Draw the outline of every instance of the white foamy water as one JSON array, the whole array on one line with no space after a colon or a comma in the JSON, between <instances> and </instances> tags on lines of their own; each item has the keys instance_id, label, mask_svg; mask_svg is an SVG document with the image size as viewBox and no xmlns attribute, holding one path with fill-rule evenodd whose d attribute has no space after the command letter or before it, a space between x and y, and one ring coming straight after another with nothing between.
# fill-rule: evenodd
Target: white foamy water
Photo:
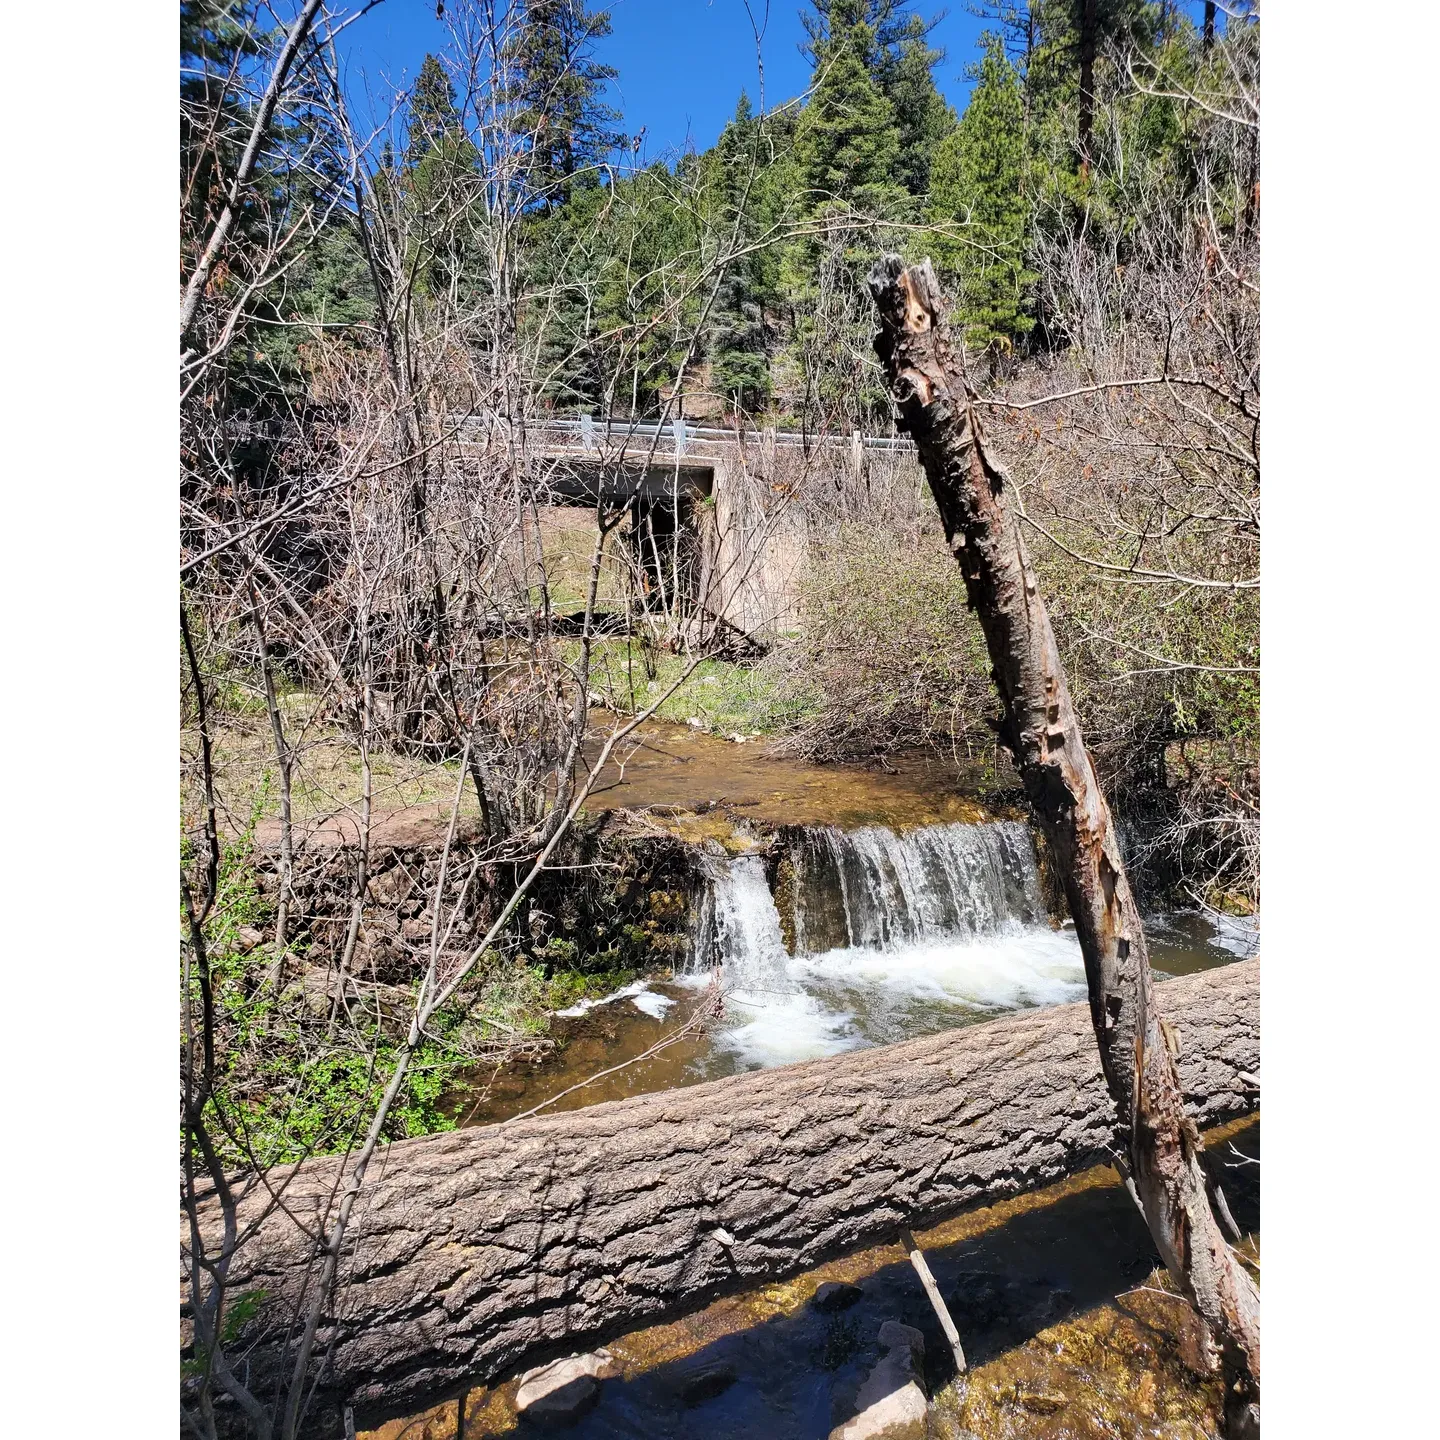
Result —
<instances>
[{"instance_id":1,"label":"white foamy water","mask_svg":"<svg viewBox=\"0 0 1440 1440\"><path fill-rule=\"evenodd\" d=\"M680 983L706 985L718 966L726 998L724 1025L711 1033L715 1054L725 1065L746 1069L786 1064L961 1026L1008 1011L1078 1001L1087 995L1083 961L1073 925L1052 929L1041 898L1033 846L1025 825L1005 823L927 827L901 836L876 826L848 833L829 828L805 830L792 844L795 955L789 954L762 855L712 858L707 898L696 934L696 969ZM1218 927L1184 912L1157 918L1152 963L1173 974L1251 951L1254 932L1241 921Z\"/></svg>"},{"instance_id":2,"label":"white foamy water","mask_svg":"<svg viewBox=\"0 0 1440 1440\"><path fill-rule=\"evenodd\" d=\"M838 1053L867 1044L851 1013L828 1009L817 997L798 991L790 994L762 998L741 992L728 992L726 998L726 1025L712 1036L717 1049L734 1057L739 1069L769 1068Z\"/></svg>"},{"instance_id":3,"label":"white foamy water","mask_svg":"<svg viewBox=\"0 0 1440 1440\"><path fill-rule=\"evenodd\" d=\"M1028 832L1012 824L934 827L902 837L876 827L849 835L831 830L808 832L793 854L798 878L795 921L798 955L789 955L761 855L715 858L697 940L698 968L690 983L704 983L716 963L727 995L725 1024L712 1035L716 1048L743 1069L791 1063L960 1025L1004 1010L1069 1001L1085 995L1083 967L1074 934L1052 931L1044 919ZM828 933L849 942L815 953L815 941Z\"/></svg>"},{"instance_id":4,"label":"white foamy water","mask_svg":"<svg viewBox=\"0 0 1440 1440\"><path fill-rule=\"evenodd\" d=\"M668 1010L676 1002L673 998L650 990L647 982L641 979L605 996L595 999L583 999L575 1005L555 1012L558 1017L578 1017L597 1007L610 1004L620 1000L629 999L636 1008L657 1019L662 1019Z\"/></svg>"},{"instance_id":5,"label":"white foamy water","mask_svg":"<svg viewBox=\"0 0 1440 1440\"><path fill-rule=\"evenodd\" d=\"M932 942L885 951L855 948L790 959L785 970L792 992L767 996L731 991L726 1015L735 1020L714 1038L744 1069L781 1065L950 1028L1009 1010L1074 1001L1086 996L1083 966L1074 933L1039 929L962 942Z\"/></svg>"},{"instance_id":6,"label":"white foamy water","mask_svg":"<svg viewBox=\"0 0 1440 1440\"><path fill-rule=\"evenodd\" d=\"M793 960L792 970L808 988L847 988L872 996L875 1005L918 999L982 1010L1005 1009L1064 1003L1083 997L1086 989L1082 957L1074 932L1039 928L962 942L927 942L888 951L845 949Z\"/></svg>"},{"instance_id":7,"label":"white foamy water","mask_svg":"<svg viewBox=\"0 0 1440 1440\"><path fill-rule=\"evenodd\" d=\"M1259 951L1259 915L1244 919L1233 917L1217 912L1209 912L1206 917L1214 932L1210 942L1241 958L1249 958Z\"/></svg>"}]
</instances>

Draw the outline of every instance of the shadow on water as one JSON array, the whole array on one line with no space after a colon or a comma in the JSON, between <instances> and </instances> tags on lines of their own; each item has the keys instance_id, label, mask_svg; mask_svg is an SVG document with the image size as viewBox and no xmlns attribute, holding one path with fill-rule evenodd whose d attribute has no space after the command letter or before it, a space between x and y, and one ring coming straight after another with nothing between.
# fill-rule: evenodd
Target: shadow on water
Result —
<instances>
[{"instance_id":1,"label":"shadow on water","mask_svg":"<svg viewBox=\"0 0 1440 1440\"><path fill-rule=\"evenodd\" d=\"M918 1237L961 1333L971 1370L958 1386L953 1359L917 1277L897 1245L872 1247L786 1282L722 1300L680 1321L627 1335L609 1345L621 1374L602 1383L597 1403L563 1431L577 1440L667 1440L671 1436L821 1440L853 1414L858 1388L880 1357L878 1329L889 1318L914 1326L925 1335L925 1376L932 1399L931 1435L996 1440L1148 1435L1191 1440L1214 1435L1221 1397L1218 1381L1200 1373L1199 1333L1187 1305L1167 1291L1144 1223L1111 1169L1098 1167L1047 1189L956 1217ZM388 1422L371 1440L443 1440L535 1431L515 1414L515 1380L499 1387L479 1387L424 1414ZM1252 1254L1258 1255L1259 1168L1239 1157L1259 1157L1257 1116L1211 1133L1207 1155ZM825 1314L812 1302L816 1287L827 1280L859 1287L852 1304Z\"/></svg>"}]
</instances>

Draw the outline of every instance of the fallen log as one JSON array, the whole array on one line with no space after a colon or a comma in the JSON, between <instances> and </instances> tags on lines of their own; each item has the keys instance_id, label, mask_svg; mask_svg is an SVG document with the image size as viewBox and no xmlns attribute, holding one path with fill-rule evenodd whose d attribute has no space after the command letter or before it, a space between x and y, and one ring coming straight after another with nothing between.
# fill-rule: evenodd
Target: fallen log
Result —
<instances>
[{"instance_id":1,"label":"fallen log","mask_svg":"<svg viewBox=\"0 0 1440 1440\"><path fill-rule=\"evenodd\" d=\"M352 1222L335 1304L325 1315L315 1353L321 1360L307 1433L333 1433L340 1406L351 1405L365 1424L410 1409L464 1382L489 1381L548 1358L693 1310L720 1295L799 1272L863 1245L1062 1178L1112 1154L1116 1125L1084 1003L1021 1013L940 1035L526 1121L398 1142L379 1152ZM269 1176L239 1203L239 1226L257 1228L235 1257L231 1294L264 1289L266 1299L240 1338L255 1394L271 1393L286 1370L288 1325L308 1278L324 1212L340 1188L339 1162L319 1159ZM1259 1068L1259 961L1248 961L1164 983L1165 1013L1179 1034L1179 1070L1186 1102L1199 1125L1211 1126L1253 1109L1257 1096L1241 1075ZM202 1227L219 1225L218 1205L202 1213Z\"/></svg>"}]
</instances>

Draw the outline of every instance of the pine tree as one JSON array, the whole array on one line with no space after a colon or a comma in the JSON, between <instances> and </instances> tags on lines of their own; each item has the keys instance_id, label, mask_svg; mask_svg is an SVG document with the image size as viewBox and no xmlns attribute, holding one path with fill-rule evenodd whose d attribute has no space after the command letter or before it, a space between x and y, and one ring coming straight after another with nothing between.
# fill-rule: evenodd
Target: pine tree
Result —
<instances>
[{"instance_id":1,"label":"pine tree","mask_svg":"<svg viewBox=\"0 0 1440 1440\"><path fill-rule=\"evenodd\" d=\"M795 155L800 177L813 205L820 206L833 199L875 209L893 199L900 152L900 139L893 108L872 76L868 63L874 53L874 31L862 20L845 31L836 31L817 53L818 81L797 128Z\"/></svg>"},{"instance_id":2,"label":"pine tree","mask_svg":"<svg viewBox=\"0 0 1440 1440\"><path fill-rule=\"evenodd\" d=\"M660 161L611 187L604 232L597 236L596 247L601 260L594 308L600 334L610 336L603 371L617 380L616 404L635 415L655 412L663 391L672 384L698 317L699 296L690 282L689 266L700 245L695 209L686 199L694 188L694 156L682 158L673 175Z\"/></svg>"},{"instance_id":3,"label":"pine tree","mask_svg":"<svg viewBox=\"0 0 1440 1440\"><path fill-rule=\"evenodd\" d=\"M899 130L900 152L896 176L911 195L920 196L928 192L931 163L936 148L957 126L956 114L936 88L933 69L944 60L944 51L928 45L925 24L913 15L895 53L882 51L878 80L882 90L891 103Z\"/></svg>"},{"instance_id":4,"label":"pine tree","mask_svg":"<svg viewBox=\"0 0 1440 1440\"><path fill-rule=\"evenodd\" d=\"M517 77L510 97L515 109L513 122L517 133L526 137L530 153L529 184L548 210L568 199L576 173L596 164L625 137L613 128L621 115L601 99L606 84L617 77L616 69L593 60L595 43L612 33L608 11L589 11L583 0L527 0L522 26L507 55Z\"/></svg>"},{"instance_id":5,"label":"pine tree","mask_svg":"<svg viewBox=\"0 0 1440 1440\"><path fill-rule=\"evenodd\" d=\"M712 388L752 414L766 408L771 397L765 309L775 290L774 259L764 249L753 249L739 255L729 264L717 288L710 338ZM725 243L741 250L753 243L769 221L763 157L759 150L762 129L743 90L734 117L720 137L715 150L715 224Z\"/></svg>"},{"instance_id":6,"label":"pine tree","mask_svg":"<svg viewBox=\"0 0 1440 1440\"><path fill-rule=\"evenodd\" d=\"M956 126L956 116L935 85L933 71L945 59L945 52L928 44L929 35L944 13L927 21L909 11L910 0L811 0L812 10L800 16L808 38L801 49L820 72L820 61L836 37L852 36L856 25L867 25L870 38L859 54L874 81L891 105L899 137L899 154L894 177L911 195L923 195L927 189L930 160L936 145Z\"/></svg>"},{"instance_id":7,"label":"pine tree","mask_svg":"<svg viewBox=\"0 0 1440 1440\"><path fill-rule=\"evenodd\" d=\"M427 254L419 274L433 294L443 291L464 273L467 227L462 223L463 211L479 196L478 152L465 132L450 80L437 56L427 53L410 95L404 181L414 218L414 229Z\"/></svg>"},{"instance_id":8,"label":"pine tree","mask_svg":"<svg viewBox=\"0 0 1440 1440\"><path fill-rule=\"evenodd\" d=\"M800 19L807 38L801 47L802 54L814 65L835 34L844 34L861 22L870 28L875 54L867 56L867 64L874 64L881 53L896 54L904 43L916 35L924 42L944 14L938 15L927 22L908 12L913 0L810 0L811 10L801 12Z\"/></svg>"},{"instance_id":9,"label":"pine tree","mask_svg":"<svg viewBox=\"0 0 1440 1440\"><path fill-rule=\"evenodd\" d=\"M181 0L180 15L181 246L187 272L212 230L249 137L254 117L246 76L281 36L257 29L262 14L233 0ZM254 260L268 252L277 212L298 217L308 207L312 214L324 213L347 178L334 159L340 148L329 122L326 96L316 94L315 84L296 76L283 107L273 116L251 179L241 195L221 265L211 274L210 294L238 298L255 278ZM214 376L225 375L235 403L290 405L284 388L298 386L297 337L275 324L290 318L299 283L314 257L306 256L288 275L286 285L252 289ZM276 307L285 302L284 318Z\"/></svg>"},{"instance_id":10,"label":"pine tree","mask_svg":"<svg viewBox=\"0 0 1440 1440\"><path fill-rule=\"evenodd\" d=\"M1026 75L1027 86L1044 101L1075 98L1075 132L1074 163L1082 176L1088 174L1095 157L1094 119L1097 88L1097 65L1108 43L1119 42L1148 48L1155 40L1159 18L1158 7L1150 0L1038 0L1041 41Z\"/></svg>"},{"instance_id":11,"label":"pine tree","mask_svg":"<svg viewBox=\"0 0 1440 1440\"><path fill-rule=\"evenodd\" d=\"M607 191L583 173L572 184L568 203L547 213L537 211L527 219L528 242L523 249L528 261L526 287L533 300L526 308L526 323L539 328L534 337L542 395L560 412L597 413L604 409L604 358L599 348L595 298L597 278L604 264L607 237L599 234Z\"/></svg>"},{"instance_id":12,"label":"pine tree","mask_svg":"<svg viewBox=\"0 0 1440 1440\"><path fill-rule=\"evenodd\" d=\"M418 163L422 156L438 147L446 137L454 135L459 127L459 117L455 107L454 88L439 59L433 54L426 54L410 96L407 154L412 165Z\"/></svg>"},{"instance_id":13,"label":"pine tree","mask_svg":"<svg viewBox=\"0 0 1440 1440\"><path fill-rule=\"evenodd\" d=\"M1002 39L987 31L976 86L957 130L939 148L932 168L930 217L933 222L969 223L967 239L936 239L937 261L960 277L959 313L966 324L966 345L989 353L993 370L1035 323L1026 312L1026 289L1035 279L1023 266L1031 211L1025 196L1026 148L1023 130L1024 107L1017 73L1005 55Z\"/></svg>"},{"instance_id":14,"label":"pine tree","mask_svg":"<svg viewBox=\"0 0 1440 1440\"><path fill-rule=\"evenodd\" d=\"M184 0L180 7L180 153L184 242L202 233L223 204L229 177L238 161L251 123L234 78L261 52L261 42L234 14L235 7L224 0Z\"/></svg>"}]
</instances>

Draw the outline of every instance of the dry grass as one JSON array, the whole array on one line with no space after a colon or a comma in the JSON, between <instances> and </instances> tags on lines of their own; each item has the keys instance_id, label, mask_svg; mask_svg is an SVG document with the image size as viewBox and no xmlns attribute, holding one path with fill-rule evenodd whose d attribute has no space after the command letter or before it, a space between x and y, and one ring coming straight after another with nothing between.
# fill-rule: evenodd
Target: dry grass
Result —
<instances>
[{"instance_id":1,"label":"dry grass","mask_svg":"<svg viewBox=\"0 0 1440 1440\"><path fill-rule=\"evenodd\" d=\"M319 696L306 692L294 692L280 699L288 740L294 751L292 778L292 812L296 822L359 811L363 790L361 758L354 738L320 718ZM280 815L280 789L273 737L263 709L251 714L248 709L223 712L214 723L213 736L217 806L221 828L236 836L256 822ZM371 754L372 806L377 813L423 804L452 803L456 789L457 765L378 749ZM182 818L188 828L202 808L198 786L200 741L197 729L182 729ZM477 807L472 789L462 794L462 811L471 814Z\"/></svg>"}]
</instances>

